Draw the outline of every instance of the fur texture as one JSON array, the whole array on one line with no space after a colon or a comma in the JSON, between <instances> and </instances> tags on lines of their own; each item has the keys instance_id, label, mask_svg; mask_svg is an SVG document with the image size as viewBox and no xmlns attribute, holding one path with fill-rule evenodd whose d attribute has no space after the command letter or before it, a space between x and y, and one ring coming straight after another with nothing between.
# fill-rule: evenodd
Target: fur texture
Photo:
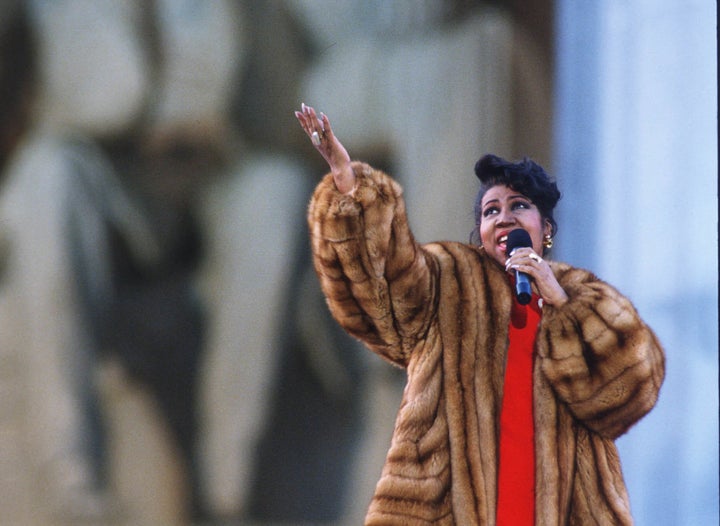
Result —
<instances>
[{"instance_id":1,"label":"fur texture","mask_svg":"<svg viewBox=\"0 0 720 526\"><path fill-rule=\"evenodd\" d=\"M408 227L401 187L386 175L365 164L352 163L359 182L351 194L341 195L328 174L317 187L308 212L314 263L331 311L339 324L383 358L407 370L407 382L386 461L366 518L366 525L495 525L499 419L512 292L504 270L476 247L449 241L419 246ZM536 525L632 524L629 502L614 441L655 405L664 374L664 354L657 340L626 298L590 273L555 262L552 268L571 300L560 308L545 306L538 332L533 376L536 447Z\"/></svg>"}]
</instances>

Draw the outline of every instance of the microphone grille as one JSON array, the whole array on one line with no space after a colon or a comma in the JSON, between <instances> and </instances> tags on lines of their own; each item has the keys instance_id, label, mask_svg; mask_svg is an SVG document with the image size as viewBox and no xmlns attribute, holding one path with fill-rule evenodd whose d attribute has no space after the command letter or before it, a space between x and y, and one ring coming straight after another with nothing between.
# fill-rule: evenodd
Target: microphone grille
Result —
<instances>
[{"instance_id":1,"label":"microphone grille","mask_svg":"<svg viewBox=\"0 0 720 526\"><path fill-rule=\"evenodd\" d=\"M508 236L506 247L506 253L509 255L515 248L526 247L532 247L532 242L529 233L525 230L520 228L511 231Z\"/></svg>"}]
</instances>

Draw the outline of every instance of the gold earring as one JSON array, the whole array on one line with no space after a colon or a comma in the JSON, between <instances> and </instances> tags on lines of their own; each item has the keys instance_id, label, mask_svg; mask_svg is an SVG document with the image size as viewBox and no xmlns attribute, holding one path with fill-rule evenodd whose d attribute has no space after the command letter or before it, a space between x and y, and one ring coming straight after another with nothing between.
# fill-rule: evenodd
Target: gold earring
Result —
<instances>
[{"instance_id":1,"label":"gold earring","mask_svg":"<svg viewBox=\"0 0 720 526\"><path fill-rule=\"evenodd\" d=\"M547 234L549 235L545 235L543 242L543 246L548 249L552 248L553 244L553 240L551 235Z\"/></svg>"}]
</instances>

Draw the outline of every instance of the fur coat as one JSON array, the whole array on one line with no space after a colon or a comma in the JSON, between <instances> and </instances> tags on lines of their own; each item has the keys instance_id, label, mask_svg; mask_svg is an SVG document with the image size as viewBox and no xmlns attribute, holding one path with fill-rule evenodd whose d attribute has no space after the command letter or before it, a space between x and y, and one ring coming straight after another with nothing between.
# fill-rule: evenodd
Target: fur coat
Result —
<instances>
[{"instance_id":1,"label":"fur coat","mask_svg":"<svg viewBox=\"0 0 720 526\"><path fill-rule=\"evenodd\" d=\"M456 242L416 243L408 226L401 187L391 178L365 164L353 162L358 184L350 195L339 194L329 173L319 184L311 200L308 213L314 264L331 311L343 328L383 358L406 369L407 380L388 455L366 518L367 525L494 525L496 516L499 423L512 292L505 270L477 247ZM626 298L587 271L552 262L553 270L570 299L561 307L544 306L537 336L533 375L536 475L536 524L544 526L592 524L603 525L632 524L629 502L614 441L654 406L664 375L664 354L658 341Z\"/></svg>"}]
</instances>

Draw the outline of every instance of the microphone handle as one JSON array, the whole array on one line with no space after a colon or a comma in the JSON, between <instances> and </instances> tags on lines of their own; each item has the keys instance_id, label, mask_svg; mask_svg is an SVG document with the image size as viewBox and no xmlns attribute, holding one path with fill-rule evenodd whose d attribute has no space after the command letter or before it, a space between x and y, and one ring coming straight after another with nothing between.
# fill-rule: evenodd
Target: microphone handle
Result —
<instances>
[{"instance_id":1,"label":"microphone handle","mask_svg":"<svg viewBox=\"0 0 720 526\"><path fill-rule=\"evenodd\" d=\"M523 305L527 305L531 301L532 293L531 289L530 278L528 274L522 272L516 271L516 297L519 304Z\"/></svg>"}]
</instances>

